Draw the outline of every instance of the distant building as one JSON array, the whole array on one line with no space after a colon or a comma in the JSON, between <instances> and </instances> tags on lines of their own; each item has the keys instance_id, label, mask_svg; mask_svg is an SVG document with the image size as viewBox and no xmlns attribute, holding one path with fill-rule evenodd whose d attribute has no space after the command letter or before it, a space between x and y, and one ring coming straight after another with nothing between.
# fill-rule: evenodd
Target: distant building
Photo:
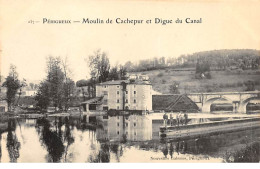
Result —
<instances>
[{"instance_id":1,"label":"distant building","mask_svg":"<svg viewBox=\"0 0 260 169\"><path fill-rule=\"evenodd\" d=\"M8 111L8 105L6 101L7 100L0 100L0 114L5 112Z\"/></svg>"},{"instance_id":2,"label":"distant building","mask_svg":"<svg viewBox=\"0 0 260 169\"><path fill-rule=\"evenodd\" d=\"M36 96L37 92L37 90L27 90L22 92L22 96Z\"/></svg>"}]
</instances>

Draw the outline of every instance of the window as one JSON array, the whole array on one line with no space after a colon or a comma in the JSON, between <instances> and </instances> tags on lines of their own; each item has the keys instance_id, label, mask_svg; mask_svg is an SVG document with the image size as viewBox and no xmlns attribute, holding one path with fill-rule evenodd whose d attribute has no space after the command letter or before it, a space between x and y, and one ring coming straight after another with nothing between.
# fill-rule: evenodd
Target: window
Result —
<instances>
[{"instance_id":1,"label":"window","mask_svg":"<svg viewBox=\"0 0 260 169\"><path fill-rule=\"evenodd\" d=\"M136 125L136 123L134 123L134 128Z\"/></svg>"},{"instance_id":2,"label":"window","mask_svg":"<svg viewBox=\"0 0 260 169\"><path fill-rule=\"evenodd\" d=\"M117 103L120 103L119 100L120 99L117 99Z\"/></svg>"},{"instance_id":3,"label":"window","mask_svg":"<svg viewBox=\"0 0 260 169\"><path fill-rule=\"evenodd\" d=\"M134 133L135 137L137 134L135 131Z\"/></svg>"},{"instance_id":4,"label":"window","mask_svg":"<svg viewBox=\"0 0 260 169\"><path fill-rule=\"evenodd\" d=\"M104 110L108 111L106 110L108 110L108 106L104 106L103 109Z\"/></svg>"},{"instance_id":5,"label":"window","mask_svg":"<svg viewBox=\"0 0 260 169\"><path fill-rule=\"evenodd\" d=\"M119 135L119 131L117 131L118 136Z\"/></svg>"},{"instance_id":6,"label":"window","mask_svg":"<svg viewBox=\"0 0 260 169\"><path fill-rule=\"evenodd\" d=\"M118 122L117 124L118 128L120 124Z\"/></svg>"},{"instance_id":7,"label":"window","mask_svg":"<svg viewBox=\"0 0 260 169\"><path fill-rule=\"evenodd\" d=\"M128 91L126 91L126 94L128 94Z\"/></svg>"},{"instance_id":8,"label":"window","mask_svg":"<svg viewBox=\"0 0 260 169\"><path fill-rule=\"evenodd\" d=\"M134 99L134 103L136 103L136 99Z\"/></svg>"},{"instance_id":9,"label":"window","mask_svg":"<svg viewBox=\"0 0 260 169\"><path fill-rule=\"evenodd\" d=\"M119 88L119 86L116 87Z\"/></svg>"},{"instance_id":10,"label":"window","mask_svg":"<svg viewBox=\"0 0 260 169\"><path fill-rule=\"evenodd\" d=\"M117 95L119 95L119 91L117 91Z\"/></svg>"},{"instance_id":11,"label":"window","mask_svg":"<svg viewBox=\"0 0 260 169\"><path fill-rule=\"evenodd\" d=\"M103 95L108 95L108 91L103 91Z\"/></svg>"},{"instance_id":12,"label":"window","mask_svg":"<svg viewBox=\"0 0 260 169\"><path fill-rule=\"evenodd\" d=\"M117 110L119 110L119 106L117 106Z\"/></svg>"},{"instance_id":13,"label":"window","mask_svg":"<svg viewBox=\"0 0 260 169\"><path fill-rule=\"evenodd\" d=\"M125 103L128 103L128 99L126 99Z\"/></svg>"},{"instance_id":14,"label":"window","mask_svg":"<svg viewBox=\"0 0 260 169\"><path fill-rule=\"evenodd\" d=\"M104 103L106 105L108 102L107 98L106 100L105 98L103 101L103 105Z\"/></svg>"},{"instance_id":15,"label":"window","mask_svg":"<svg viewBox=\"0 0 260 169\"><path fill-rule=\"evenodd\" d=\"M128 127L128 123L125 123L125 126Z\"/></svg>"},{"instance_id":16,"label":"window","mask_svg":"<svg viewBox=\"0 0 260 169\"><path fill-rule=\"evenodd\" d=\"M136 94L136 91L134 91L134 94Z\"/></svg>"}]
</instances>

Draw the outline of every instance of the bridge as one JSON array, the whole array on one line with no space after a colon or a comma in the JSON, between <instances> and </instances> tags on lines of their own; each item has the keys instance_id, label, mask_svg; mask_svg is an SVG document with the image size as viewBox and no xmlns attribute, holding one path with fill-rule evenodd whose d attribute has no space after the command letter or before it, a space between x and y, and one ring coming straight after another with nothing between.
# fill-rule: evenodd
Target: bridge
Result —
<instances>
[{"instance_id":1,"label":"bridge","mask_svg":"<svg viewBox=\"0 0 260 169\"><path fill-rule=\"evenodd\" d=\"M233 105L233 112L236 113L246 113L247 108L246 108L248 103L255 103L259 104L260 102L260 91L250 91L246 92L226 92L206 93L193 93L187 94L188 97L198 105L202 112L210 112L211 110L211 105L214 103L228 103Z\"/></svg>"}]
</instances>

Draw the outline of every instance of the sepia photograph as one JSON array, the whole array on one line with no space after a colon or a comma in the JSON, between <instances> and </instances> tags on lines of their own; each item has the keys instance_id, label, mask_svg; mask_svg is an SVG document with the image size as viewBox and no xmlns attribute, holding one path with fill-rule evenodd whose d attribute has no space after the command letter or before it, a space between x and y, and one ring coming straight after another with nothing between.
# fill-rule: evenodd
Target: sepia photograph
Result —
<instances>
[{"instance_id":1,"label":"sepia photograph","mask_svg":"<svg viewBox=\"0 0 260 169\"><path fill-rule=\"evenodd\" d=\"M224 1L220 0L210 1L173 1L167 0L127 1L57 0L50 1L40 0L0 0L0 163L151 163L260 163L260 0L243 1L239 0Z\"/></svg>"}]
</instances>

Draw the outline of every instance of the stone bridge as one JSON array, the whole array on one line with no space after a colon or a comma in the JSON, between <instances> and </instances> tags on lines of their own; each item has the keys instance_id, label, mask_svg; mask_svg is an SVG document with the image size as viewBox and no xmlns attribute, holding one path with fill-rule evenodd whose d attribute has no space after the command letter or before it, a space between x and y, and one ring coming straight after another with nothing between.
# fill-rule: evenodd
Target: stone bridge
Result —
<instances>
[{"instance_id":1,"label":"stone bridge","mask_svg":"<svg viewBox=\"0 0 260 169\"><path fill-rule=\"evenodd\" d=\"M187 94L188 97L198 105L202 112L210 112L211 105L215 102L216 103L229 103L233 105L233 112L242 113L246 113L246 107L248 103L260 103L260 91L249 91L247 92L226 92L206 93L193 93Z\"/></svg>"}]
</instances>

